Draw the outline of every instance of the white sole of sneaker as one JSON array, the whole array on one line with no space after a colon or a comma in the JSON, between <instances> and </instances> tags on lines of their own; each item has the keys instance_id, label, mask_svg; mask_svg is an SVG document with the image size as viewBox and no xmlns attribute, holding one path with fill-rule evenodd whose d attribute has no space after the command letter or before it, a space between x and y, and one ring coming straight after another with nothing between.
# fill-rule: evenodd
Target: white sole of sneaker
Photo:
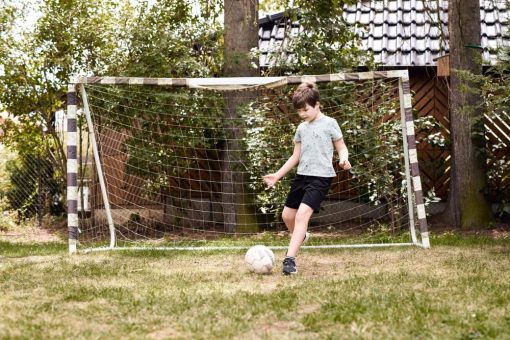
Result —
<instances>
[{"instance_id":1,"label":"white sole of sneaker","mask_svg":"<svg viewBox=\"0 0 510 340\"><path fill-rule=\"evenodd\" d=\"M303 240L302 244L304 244L308 241L310 237L310 233L308 231L307 233L306 231L305 236Z\"/></svg>"}]
</instances>

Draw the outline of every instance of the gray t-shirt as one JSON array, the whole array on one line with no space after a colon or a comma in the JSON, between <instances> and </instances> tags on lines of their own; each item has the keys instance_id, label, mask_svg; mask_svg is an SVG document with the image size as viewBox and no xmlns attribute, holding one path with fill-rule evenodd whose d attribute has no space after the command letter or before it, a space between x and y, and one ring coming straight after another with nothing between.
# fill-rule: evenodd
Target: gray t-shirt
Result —
<instances>
[{"instance_id":1,"label":"gray t-shirt","mask_svg":"<svg viewBox=\"0 0 510 340\"><path fill-rule=\"evenodd\" d=\"M301 151L297 174L310 176L327 177L336 177L332 162L334 147L333 142L343 138L343 135L336 119L327 116L323 116L318 120L310 122L302 122L297 129L293 141L301 143Z\"/></svg>"}]
</instances>

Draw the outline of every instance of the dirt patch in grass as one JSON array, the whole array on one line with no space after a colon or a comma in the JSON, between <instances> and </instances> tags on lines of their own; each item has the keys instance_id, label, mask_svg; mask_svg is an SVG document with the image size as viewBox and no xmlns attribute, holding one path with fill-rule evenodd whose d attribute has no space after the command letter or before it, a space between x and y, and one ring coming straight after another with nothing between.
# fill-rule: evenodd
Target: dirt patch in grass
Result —
<instances>
[{"instance_id":1,"label":"dirt patch in grass","mask_svg":"<svg viewBox=\"0 0 510 340\"><path fill-rule=\"evenodd\" d=\"M28 223L23 225L13 224L10 225L6 228L0 230L0 241L4 241L22 243L44 243L65 241L67 229L66 225L66 221L61 220L59 221L53 220L51 221L45 221L41 227L33 223Z\"/></svg>"},{"instance_id":2,"label":"dirt patch in grass","mask_svg":"<svg viewBox=\"0 0 510 340\"><path fill-rule=\"evenodd\" d=\"M150 339L183 339L187 338L187 336L181 332L180 332L173 327L169 326L165 326L157 330L146 335Z\"/></svg>"}]
</instances>

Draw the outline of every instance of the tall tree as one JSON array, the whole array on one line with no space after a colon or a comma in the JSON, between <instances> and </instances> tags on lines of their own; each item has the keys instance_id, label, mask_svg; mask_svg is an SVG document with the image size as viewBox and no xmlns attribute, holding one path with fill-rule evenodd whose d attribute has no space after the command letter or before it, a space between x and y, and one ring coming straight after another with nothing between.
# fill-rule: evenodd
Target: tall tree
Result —
<instances>
[{"instance_id":1,"label":"tall tree","mask_svg":"<svg viewBox=\"0 0 510 340\"><path fill-rule=\"evenodd\" d=\"M481 40L480 13L480 0L449 0L449 35L451 80L450 87L450 116L452 155L452 162L450 187L447 210L443 216L445 221L456 227L470 228L487 224L490 220L490 207L484 196L484 191L486 187L486 157L484 157L485 142L482 131L482 113L476 109L481 99L472 83L462 76L463 72L480 75L482 71L481 60L481 55L479 47Z\"/></svg>"},{"instance_id":2,"label":"tall tree","mask_svg":"<svg viewBox=\"0 0 510 340\"><path fill-rule=\"evenodd\" d=\"M250 55L251 50L258 47L258 1L248 0L225 0L224 5L224 76L230 77L241 76L259 76L258 61L255 68L253 65L253 61Z\"/></svg>"},{"instance_id":3,"label":"tall tree","mask_svg":"<svg viewBox=\"0 0 510 340\"><path fill-rule=\"evenodd\" d=\"M259 76L258 62L252 60L250 51L258 47L258 0L224 0L224 77ZM243 226L252 229L256 221L238 220L254 214L248 214L242 210L248 197L244 194L245 188L241 187L241 173L234 167L239 166L241 157L240 146L241 135L239 128L236 124L236 119L239 115L237 109L247 101L247 96L240 97L234 93L226 93L225 98L225 104L226 110L225 115L228 134L226 139L222 165L222 198L225 228L230 232L236 231L236 226Z\"/></svg>"},{"instance_id":4,"label":"tall tree","mask_svg":"<svg viewBox=\"0 0 510 340\"><path fill-rule=\"evenodd\" d=\"M104 65L114 47L114 42L107 30L115 21L110 13L111 1L103 0L42 0L37 3L40 16L35 24L31 26L20 24L26 20L26 13L20 11L16 13L9 11L3 13L11 13L11 19L17 30L1 29L0 48L0 63L3 69L0 75L0 97L1 109L10 112L21 124L6 123L6 132L2 139L5 144L15 147L19 151L37 151L51 162L60 177L61 185L65 184L66 164L66 151L61 137L56 129L54 122L56 114L65 107L66 85L69 81L70 77L86 70L101 69ZM0 5L0 11L9 10L9 4L16 1L10 0ZM31 2L18 2L19 8L27 8ZM99 35L95 32L100 28L104 34Z\"/></svg>"}]
</instances>

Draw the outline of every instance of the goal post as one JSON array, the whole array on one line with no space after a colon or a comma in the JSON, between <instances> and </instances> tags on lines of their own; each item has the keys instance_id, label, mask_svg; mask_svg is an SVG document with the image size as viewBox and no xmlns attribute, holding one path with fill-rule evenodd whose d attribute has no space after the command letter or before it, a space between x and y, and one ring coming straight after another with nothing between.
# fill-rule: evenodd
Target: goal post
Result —
<instances>
[{"instance_id":1,"label":"goal post","mask_svg":"<svg viewBox=\"0 0 510 340\"><path fill-rule=\"evenodd\" d=\"M76 97L76 84L73 83L68 86L67 99L67 131L66 135L67 151L67 216L69 253L74 253L77 251L78 233L79 228L78 209L78 185L77 181L78 175L77 146L77 127L76 106L77 102Z\"/></svg>"},{"instance_id":2,"label":"goal post","mask_svg":"<svg viewBox=\"0 0 510 340\"><path fill-rule=\"evenodd\" d=\"M79 242L92 250L115 249L175 249L244 249L258 242L265 242L273 249L285 249L289 239L281 237L283 228L277 214L283 205L281 190L265 191L261 189L258 168L276 170L285 160L280 156L272 155L270 149L289 141L297 122L288 103L289 95L296 85L306 81L325 85L320 100L326 115L350 114L341 125L347 146L360 151L352 155L362 160L380 150L383 154L376 157L390 156L396 161L386 163L384 168L359 164L357 173L338 175L334 182L326 208L312 224L320 242L304 245L303 248L325 248L403 246L413 245L430 248L418 162L408 70L398 70L304 76L272 77L199 78L86 77L74 79L68 87L67 138L67 192L69 253L77 252ZM234 194L249 198L234 201L236 214L253 214L263 226L258 234L228 233L220 229L224 214L214 199L221 195L222 184L217 174L222 171L240 172ZM84 115L95 166L88 175L94 179L92 216L79 215L78 157L83 153L77 143L77 111ZM230 134L222 132L222 94L234 90L238 96L246 99L240 115L232 124L243 131L238 150L224 150ZM402 232L406 227L410 240L403 241L397 236L387 243L385 237L380 237L379 228L394 236ZM363 235L366 228L371 236L362 236L354 243L342 244L340 234ZM241 160L229 161L229 153L244 153ZM384 141L373 141L379 129L385 132ZM393 113L399 113L399 125L392 124ZM399 126L400 141L396 142L394 130ZM292 175L288 173L284 187L288 188ZM367 112L369 119L359 118L360 113ZM227 164L227 170L222 170L218 163ZM352 145L352 139L359 140L361 145ZM358 130L368 132L365 140ZM81 100L78 106L76 90ZM263 122L271 116L272 122ZM123 241L120 247L118 234Z\"/></svg>"}]
</instances>

